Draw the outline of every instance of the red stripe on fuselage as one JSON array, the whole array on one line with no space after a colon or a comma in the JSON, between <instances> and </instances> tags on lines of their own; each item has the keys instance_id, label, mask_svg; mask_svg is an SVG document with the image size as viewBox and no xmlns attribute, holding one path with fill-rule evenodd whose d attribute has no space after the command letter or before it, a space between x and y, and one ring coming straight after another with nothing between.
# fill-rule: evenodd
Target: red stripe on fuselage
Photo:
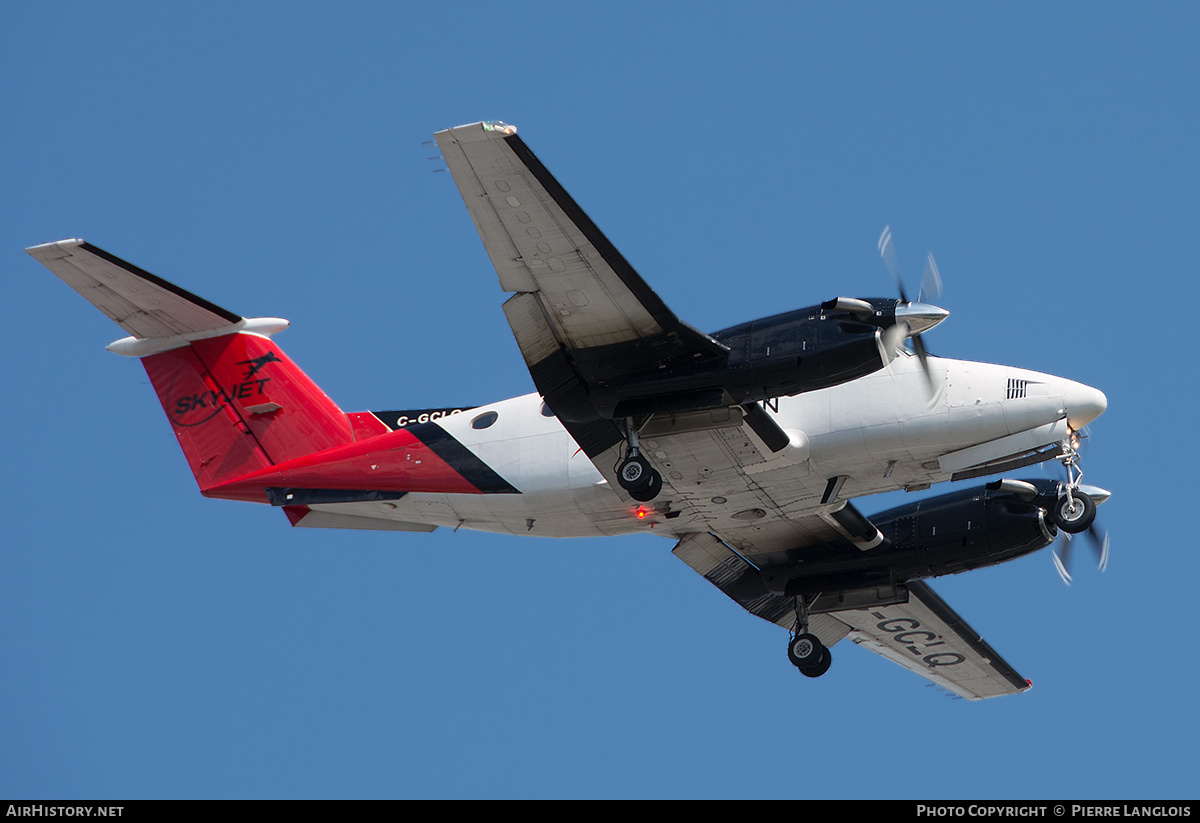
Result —
<instances>
[{"instance_id":1,"label":"red stripe on fuselage","mask_svg":"<svg viewBox=\"0 0 1200 823\"><path fill-rule=\"evenodd\" d=\"M480 490L468 481L412 434L403 428L385 434L290 460L201 489L207 497L267 503L264 487L317 488L465 494L481 494Z\"/></svg>"}]
</instances>

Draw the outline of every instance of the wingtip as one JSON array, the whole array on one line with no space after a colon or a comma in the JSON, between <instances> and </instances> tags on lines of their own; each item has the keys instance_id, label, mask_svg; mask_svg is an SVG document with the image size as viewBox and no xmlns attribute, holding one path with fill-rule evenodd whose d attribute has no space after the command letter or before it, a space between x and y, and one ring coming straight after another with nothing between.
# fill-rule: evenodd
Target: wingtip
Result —
<instances>
[{"instance_id":1,"label":"wingtip","mask_svg":"<svg viewBox=\"0 0 1200 823\"><path fill-rule=\"evenodd\" d=\"M84 240L77 238L66 239L34 245L24 248L26 252L32 255L41 250L47 250L53 248L60 248L64 246L78 247L84 244Z\"/></svg>"},{"instance_id":2,"label":"wingtip","mask_svg":"<svg viewBox=\"0 0 1200 823\"><path fill-rule=\"evenodd\" d=\"M435 136L452 133L459 139L465 137L469 140L476 140L500 138L517 134L517 127L498 120L491 120L468 123L435 132Z\"/></svg>"}]
</instances>

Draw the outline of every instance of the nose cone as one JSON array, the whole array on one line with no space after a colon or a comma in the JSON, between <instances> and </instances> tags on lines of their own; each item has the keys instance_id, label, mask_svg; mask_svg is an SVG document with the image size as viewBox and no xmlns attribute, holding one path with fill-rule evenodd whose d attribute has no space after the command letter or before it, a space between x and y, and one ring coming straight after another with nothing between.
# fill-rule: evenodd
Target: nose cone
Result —
<instances>
[{"instance_id":1,"label":"nose cone","mask_svg":"<svg viewBox=\"0 0 1200 823\"><path fill-rule=\"evenodd\" d=\"M897 305L894 313L899 323L902 319L908 326L910 335L919 334L933 327L949 316L949 312L942 308L929 304L917 302Z\"/></svg>"},{"instance_id":2,"label":"nose cone","mask_svg":"<svg viewBox=\"0 0 1200 823\"><path fill-rule=\"evenodd\" d=\"M1081 384L1066 380L1063 391L1063 402L1069 425L1076 431L1081 429L1104 412L1107 406L1106 396L1100 390Z\"/></svg>"}]
</instances>

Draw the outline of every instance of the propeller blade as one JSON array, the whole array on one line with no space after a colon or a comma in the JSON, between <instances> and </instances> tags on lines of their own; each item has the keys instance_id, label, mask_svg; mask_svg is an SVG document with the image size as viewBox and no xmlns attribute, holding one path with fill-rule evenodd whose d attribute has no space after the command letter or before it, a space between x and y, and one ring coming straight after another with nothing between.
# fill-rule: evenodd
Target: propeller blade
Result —
<instances>
[{"instance_id":1,"label":"propeller blade","mask_svg":"<svg viewBox=\"0 0 1200 823\"><path fill-rule=\"evenodd\" d=\"M1064 562L1060 557L1057 551L1052 551L1052 558L1055 566L1061 578L1066 585L1071 585L1071 577Z\"/></svg>"},{"instance_id":2,"label":"propeller blade","mask_svg":"<svg viewBox=\"0 0 1200 823\"><path fill-rule=\"evenodd\" d=\"M903 303L911 302L907 298L900 272L893 241L890 224L883 231L878 242L878 248L883 261L896 282L900 293L900 298Z\"/></svg>"},{"instance_id":3,"label":"propeller blade","mask_svg":"<svg viewBox=\"0 0 1200 823\"><path fill-rule=\"evenodd\" d=\"M922 367L926 374L927 379L929 376L929 368L927 362L928 354L920 334L911 336L913 349L920 360Z\"/></svg>"},{"instance_id":4,"label":"propeller blade","mask_svg":"<svg viewBox=\"0 0 1200 823\"><path fill-rule=\"evenodd\" d=\"M1089 450L1090 428L1085 425L1082 429L1073 432L1071 438L1072 445L1082 456Z\"/></svg>"},{"instance_id":5,"label":"propeller blade","mask_svg":"<svg viewBox=\"0 0 1200 823\"><path fill-rule=\"evenodd\" d=\"M1071 585L1073 579L1070 573L1071 559L1072 535L1062 531L1063 539L1052 552L1052 557L1055 567L1065 584ZM1107 567L1109 557L1110 541L1108 533L1100 529L1093 523L1086 532L1092 548L1096 555L1099 572L1104 572Z\"/></svg>"},{"instance_id":6,"label":"propeller blade","mask_svg":"<svg viewBox=\"0 0 1200 823\"><path fill-rule=\"evenodd\" d=\"M1108 532L1102 532L1093 524L1087 531L1093 543L1093 548L1096 552L1099 571L1103 573L1106 570L1108 562L1110 544Z\"/></svg>"},{"instance_id":7,"label":"propeller blade","mask_svg":"<svg viewBox=\"0 0 1200 823\"><path fill-rule=\"evenodd\" d=\"M928 353L920 334L911 336L912 347L918 357L922 371L924 375L927 386L931 395L936 394L936 389L928 359Z\"/></svg>"},{"instance_id":8,"label":"propeller blade","mask_svg":"<svg viewBox=\"0 0 1200 823\"><path fill-rule=\"evenodd\" d=\"M894 324L883 331L882 336L882 344L887 354L887 363L890 363L901 349L905 340L908 336L908 325L903 321L899 321Z\"/></svg>"},{"instance_id":9,"label":"propeller blade","mask_svg":"<svg viewBox=\"0 0 1200 823\"><path fill-rule=\"evenodd\" d=\"M942 290L942 280L932 253L928 253L926 267L922 280L917 302L923 302L927 300L937 300Z\"/></svg>"}]
</instances>

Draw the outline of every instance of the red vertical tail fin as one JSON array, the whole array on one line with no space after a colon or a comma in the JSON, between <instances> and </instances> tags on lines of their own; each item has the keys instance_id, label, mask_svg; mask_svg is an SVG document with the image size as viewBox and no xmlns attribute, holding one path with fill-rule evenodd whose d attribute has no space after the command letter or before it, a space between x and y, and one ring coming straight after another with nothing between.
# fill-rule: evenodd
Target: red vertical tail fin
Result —
<instances>
[{"instance_id":1,"label":"red vertical tail fin","mask_svg":"<svg viewBox=\"0 0 1200 823\"><path fill-rule=\"evenodd\" d=\"M335 403L268 338L246 332L192 341L188 346L142 357L144 365L201 490L268 466L349 442L354 439L349 419Z\"/></svg>"},{"instance_id":2,"label":"red vertical tail fin","mask_svg":"<svg viewBox=\"0 0 1200 823\"><path fill-rule=\"evenodd\" d=\"M276 318L245 319L82 240L72 239L31 247L26 251L132 335L109 345L111 351L141 358L202 491L237 477L288 460L350 442L354 439L349 418L266 336L287 326L287 322Z\"/></svg>"}]
</instances>

